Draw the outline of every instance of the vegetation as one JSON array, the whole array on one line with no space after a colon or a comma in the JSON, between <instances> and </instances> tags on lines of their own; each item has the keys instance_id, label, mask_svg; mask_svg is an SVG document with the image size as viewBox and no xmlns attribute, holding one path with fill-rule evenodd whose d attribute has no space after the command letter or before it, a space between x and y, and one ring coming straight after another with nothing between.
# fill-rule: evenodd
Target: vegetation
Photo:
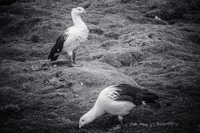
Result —
<instances>
[{"instance_id":1,"label":"vegetation","mask_svg":"<svg viewBox=\"0 0 200 133\"><path fill-rule=\"evenodd\" d=\"M200 132L200 126L199 111L200 105L200 49L199 0L180 0L175 2L172 0L121 0L117 1L113 0L96 0L92 1L76 0L18 0L10 5L0 4L0 122L0 133L30 133L32 132L37 133L46 132L53 133L74 132L79 133L112 132L116 133L120 132L153 133L178 133ZM135 85L139 85L145 88L148 88L160 96L159 102L162 108L156 110L143 106L134 109L124 120L125 128L121 130L117 118L110 115L101 116L83 129L78 129L78 121L80 117L92 107L100 91L109 85L124 83ZM83 67L69 67L67 62L59 64L57 67L52 67L46 70L42 69L42 65L48 62L47 57L58 36L67 28L72 25L70 13L72 8L77 6L82 6L86 8L87 13L83 18L90 30L90 34L84 47L78 50L77 55L78 63L83 64Z\"/></svg>"}]
</instances>

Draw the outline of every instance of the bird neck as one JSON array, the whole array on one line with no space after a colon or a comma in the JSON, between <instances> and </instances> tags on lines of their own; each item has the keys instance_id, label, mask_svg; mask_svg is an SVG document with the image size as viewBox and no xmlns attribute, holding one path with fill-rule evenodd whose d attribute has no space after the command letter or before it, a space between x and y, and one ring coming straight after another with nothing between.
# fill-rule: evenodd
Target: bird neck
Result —
<instances>
[{"instance_id":1,"label":"bird neck","mask_svg":"<svg viewBox=\"0 0 200 133\"><path fill-rule=\"evenodd\" d=\"M88 111L86 115L90 117L90 121L92 121L96 118L104 114L106 112L101 109L97 107L99 106L94 105L94 107L92 109Z\"/></svg>"},{"instance_id":2,"label":"bird neck","mask_svg":"<svg viewBox=\"0 0 200 133\"><path fill-rule=\"evenodd\" d=\"M73 13L71 13L72 19L72 20L75 26L76 24L76 26L79 25L84 25L86 24L82 21L81 16Z\"/></svg>"}]
</instances>

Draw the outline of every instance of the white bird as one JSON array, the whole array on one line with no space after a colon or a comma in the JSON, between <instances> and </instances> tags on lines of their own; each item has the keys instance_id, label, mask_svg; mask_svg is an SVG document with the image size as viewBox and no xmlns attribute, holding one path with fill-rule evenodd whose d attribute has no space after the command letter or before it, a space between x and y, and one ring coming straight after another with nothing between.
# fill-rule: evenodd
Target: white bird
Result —
<instances>
[{"instance_id":1,"label":"white bird","mask_svg":"<svg viewBox=\"0 0 200 133\"><path fill-rule=\"evenodd\" d=\"M123 116L125 116L129 114L130 110L137 106L144 104L146 104L150 106L155 108L159 108L160 106L161 105L154 100L157 100L159 97L148 90L146 89L141 89L138 87L133 86L126 84L118 84L120 85L110 86L101 91L92 109L90 110L80 118L79 123L79 128L80 128L87 124L91 122L98 117L106 113L112 114L113 115L117 115L119 120L121 124L121 129L123 126Z\"/></svg>"},{"instance_id":2,"label":"white bird","mask_svg":"<svg viewBox=\"0 0 200 133\"><path fill-rule=\"evenodd\" d=\"M83 7L72 8L71 14L72 20L74 24L73 26L68 28L63 34L58 37L56 42L52 49L51 49L50 53L48 57L51 61L56 61L60 55L64 55L65 57L70 56L71 64L71 66L81 66L79 65L74 65L76 64L75 59L75 55L76 51L80 48L87 39L89 30L88 29L86 25L81 18L81 15L86 13L86 12Z\"/></svg>"}]
</instances>

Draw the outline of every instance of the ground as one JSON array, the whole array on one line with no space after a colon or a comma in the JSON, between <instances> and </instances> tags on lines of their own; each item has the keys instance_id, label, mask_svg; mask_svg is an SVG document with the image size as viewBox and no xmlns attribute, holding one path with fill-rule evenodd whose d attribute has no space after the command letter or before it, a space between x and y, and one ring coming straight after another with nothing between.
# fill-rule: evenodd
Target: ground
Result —
<instances>
[{"instance_id":1,"label":"ground","mask_svg":"<svg viewBox=\"0 0 200 133\"><path fill-rule=\"evenodd\" d=\"M198 6L199 2L195 0L188 1L184 0L180 0L180 3L171 1L167 2L164 0L143 0L139 1L121 0L98 1L70 0L18 0L5 5L1 0L0 5L0 110L0 133L39 133L46 132L51 133L60 132L58 133L70 132L81 133L110 132L161 133L180 133L200 132L200 36L199 13ZM92 107L100 91L110 85L120 84L118 83L126 83L143 87L148 89L155 93L160 97L158 101L161 105L161 109L153 109L147 106L141 106L134 109L128 116L124 117L124 130L119 128L120 124L116 117L107 114L98 118L93 122L89 124L82 129L78 129L78 122L80 117ZM84 46L77 51L77 63L82 64L82 67L69 67L68 63L62 63L55 67L48 68L47 70L41 68L42 65L48 62L47 57L58 36L67 28L73 25L70 14L72 7L82 6L86 8L87 14L83 16L83 20L87 25L90 31L89 37Z\"/></svg>"}]
</instances>

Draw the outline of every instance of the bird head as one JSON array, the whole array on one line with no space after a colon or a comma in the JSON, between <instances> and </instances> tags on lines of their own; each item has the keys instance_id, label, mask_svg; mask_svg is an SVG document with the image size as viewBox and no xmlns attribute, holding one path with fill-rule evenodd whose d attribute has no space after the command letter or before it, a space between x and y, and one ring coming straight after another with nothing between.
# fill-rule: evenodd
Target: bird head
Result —
<instances>
[{"instance_id":1,"label":"bird head","mask_svg":"<svg viewBox=\"0 0 200 133\"><path fill-rule=\"evenodd\" d=\"M81 128L85 125L93 121L95 119L89 115L87 113L81 117L79 121L79 128Z\"/></svg>"},{"instance_id":2,"label":"bird head","mask_svg":"<svg viewBox=\"0 0 200 133\"><path fill-rule=\"evenodd\" d=\"M86 13L85 9L82 7L76 7L78 8L74 8L72 9L72 13L79 15L84 14Z\"/></svg>"}]
</instances>

